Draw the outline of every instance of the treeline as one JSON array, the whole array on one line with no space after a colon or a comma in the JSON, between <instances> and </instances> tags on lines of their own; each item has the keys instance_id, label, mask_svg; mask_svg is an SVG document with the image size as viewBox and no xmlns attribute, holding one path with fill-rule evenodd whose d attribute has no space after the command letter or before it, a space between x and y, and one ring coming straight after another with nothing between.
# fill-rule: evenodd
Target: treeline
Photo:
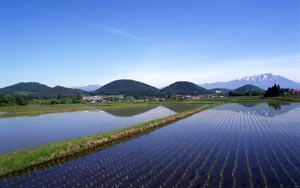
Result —
<instances>
[{"instance_id":1,"label":"treeline","mask_svg":"<svg viewBox=\"0 0 300 188\"><path fill-rule=\"evenodd\" d=\"M281 92L281 90L279 84L277 86L275 83L273 87L269 87L266 92L265 91L264 97L275 97L280 96Z\"/></svg>"},{"instance_id":2,"label":"treeline","mask_svg":"<svg viewBox=\"0 0 300 188\"><path fill-rule=\"evenodd\" d=\"M45 105L64 104L73 104L80 103L84 100L82 100L82 96L78 95L75 97L63 97L59 95L58 95L56 99L49 99L35 98L26 96L14 95L0 95L0 106L25 106L29 104L35 105L36 104L41 105Z\"/></svg>"},{"instance_id":3,"label":"treeline","mask_svg":"<svg viewBox=\"0 0 300 188\"><path fill-rule=\"evenodd\" d=\"M29 99L28 98L23 96L7 95L0 95L0 106L24 106L28 104L29 103Z\"/></svg>"}]
</instances>

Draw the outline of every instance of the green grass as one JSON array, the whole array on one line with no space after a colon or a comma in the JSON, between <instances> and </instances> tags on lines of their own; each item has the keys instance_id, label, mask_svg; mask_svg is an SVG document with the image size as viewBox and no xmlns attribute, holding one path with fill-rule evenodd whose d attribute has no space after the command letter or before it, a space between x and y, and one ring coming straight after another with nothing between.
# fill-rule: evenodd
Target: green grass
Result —
<instances>
[{"instance_id":1,"label":"green grass","mask_svg":"<svg viewBox=\"0 0 300 188\"><path fill-rule=\"evenodd\" d=\"M2 176L11 175L15 173L23 172L25 170L32 170L41 165L47 165L53 163L53 161L58 161L65 158L76 155L95 147L99 149L106 147L108 144L112 144L117 141L132 138L132 137L147 133L163 126L194 114L206 109L216 106L216 104L212 104L208 105L204 105L200 108L189 111L176 114L168 117L155 120L125 128L122 128L111 132L90 136L77 138L75 139L44 145L40 147L17 151L9 154L0 155L0 177Z\"/></svg>"}]
</instances>

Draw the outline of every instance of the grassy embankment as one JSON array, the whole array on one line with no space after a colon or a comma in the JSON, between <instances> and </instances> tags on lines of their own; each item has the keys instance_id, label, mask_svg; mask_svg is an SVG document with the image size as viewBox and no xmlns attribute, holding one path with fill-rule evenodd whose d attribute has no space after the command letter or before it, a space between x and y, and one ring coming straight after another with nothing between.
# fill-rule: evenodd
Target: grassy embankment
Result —
<instances>
[{"instance_id":1,"label":"grassy embankment","mask_svg":"<svg viewBox=\"0 0 300 188\"><path fill-rule=\"evenodd\" d=\"M192 110L176 114L168 117L155 120L125 128L120 129L110 132L91 136L78 138L70 140L44 145L40 147L29 149L17 151L9 154L0 155L0 177L8 176L16 174L21 173L38 168L48 166L52 164L57 164L62 161L68 158L76 158L76 156L81 156L85 152L93 148L102 149L117 142L121 140L127 140L134 137L151 132L152 131L161 127L199 112L215 106L220 103L204 105L202 107Z\"/></svg>"}]
</instances>

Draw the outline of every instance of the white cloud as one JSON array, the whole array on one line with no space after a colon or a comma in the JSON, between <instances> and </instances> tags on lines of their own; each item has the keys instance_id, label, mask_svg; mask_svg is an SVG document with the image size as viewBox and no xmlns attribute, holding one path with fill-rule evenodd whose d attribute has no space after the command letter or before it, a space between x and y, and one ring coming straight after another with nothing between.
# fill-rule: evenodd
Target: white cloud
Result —
<instances>
[{"instance_id":1,"label":"white cloud","mask_svg":"<svg viewBox=\"0 0 300 188\"><path fill-rule=\"evenodd\" d=\"M104 30L110 33L132 39L145 42L149 42L149 40L147 39L136 35L125 31L119 28L109 26L101 24L94 23L89 21L86 21L87 24L100 29L103 30Z\"/></svg>"}]
</instances>

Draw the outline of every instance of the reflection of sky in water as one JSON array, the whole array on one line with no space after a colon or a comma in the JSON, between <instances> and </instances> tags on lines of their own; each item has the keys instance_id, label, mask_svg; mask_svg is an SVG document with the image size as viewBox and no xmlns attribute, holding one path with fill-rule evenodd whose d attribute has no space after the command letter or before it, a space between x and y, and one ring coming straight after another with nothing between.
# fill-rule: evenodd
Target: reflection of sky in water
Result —
<instances>
[{"instance_id":1,"label":"reflection of sky in water","mask_svg":"<svg viewBox=\"0 0 300 188\"><path fill-rule=\"evenodd\" d=\"M298 114L299 117L300 111L300 103L271 103L247 104L235 104L231 103L233 104L224 104L213 109L216 110L227 110L241 113L257 115L268 117L274 117L272 116L282 115L290 111L291 111Z\"/></svg>"},{"instance_id":2,"label":"reflection of sky in water","mask_svg":"<svg viewBox=\"0 0 300 188\"><path fill-rule=\"evenodd\" d=\"M45 144L74 138L84 136L93 135L114 130L159 118L175 114L175 112L160 106L137 115L121 117L122 116L115 116L106 112L97 110L93 111L85 111L61 113L40 115L41 116L28 116L5 118L0 118L0 153L6 153L21 149L33 147Z\"/></svg>"}]
</instances>

